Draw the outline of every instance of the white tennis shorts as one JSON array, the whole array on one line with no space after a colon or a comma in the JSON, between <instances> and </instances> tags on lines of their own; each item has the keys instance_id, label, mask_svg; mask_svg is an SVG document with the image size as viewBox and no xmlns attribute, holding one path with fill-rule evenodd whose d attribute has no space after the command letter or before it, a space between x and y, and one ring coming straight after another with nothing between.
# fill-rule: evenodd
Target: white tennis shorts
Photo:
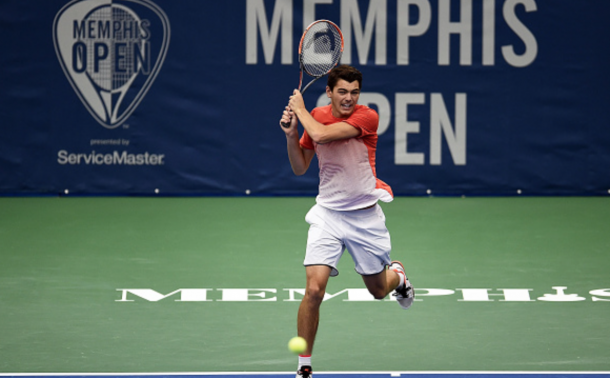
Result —
<instances>
[{"instance_id":1,"label":"white tennis shorts","mask_svg":"<svg viewBox=\"0 0 610 378\"><path fill-rule=\"evenodd\" d=\"M346 248L354 260L356 272L362 275L373 275L382 272L391 262L390 258L391 244L390 236L385 224L385 216L380 206L376 205L367 209L351 211L336 211L328 209L316 204L310 210L304 219L310 224L304 266L325 265L332 268L331 276L338 276L337 264Z\"/></svg>"}]
</instances>

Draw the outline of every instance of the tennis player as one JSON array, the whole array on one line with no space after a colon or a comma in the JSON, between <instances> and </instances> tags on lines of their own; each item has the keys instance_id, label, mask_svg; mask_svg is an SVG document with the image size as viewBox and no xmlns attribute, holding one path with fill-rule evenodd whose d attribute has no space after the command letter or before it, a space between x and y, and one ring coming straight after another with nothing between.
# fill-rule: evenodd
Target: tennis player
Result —
<instances>
[{"instance_id":1,"label":"tennis player","mask_svg":"<svg viewBox=\"0 0 610 378\"><path fill-rule=\"evenodd\" d=\"M315 108L309 113L305 107L301 93L295 89L279 122L290 125L282 128L286 135L288 155L293 172L297 175L303 175L308 169L314 155L317 155L319 166L319 192L315 204L307 214L305 219L310 225L304 262L306 274L306 291L299 308L297 322L298 334L307 341L308 348L299 358L297 377L312 377L311 356L319 321L319 309L323 300L329 277L338 275L337 263L346 248L354 260L356 272L361 275L368 290L374 298L381 300L394 291L400 306L406 309L410 307L414 298L414 292L401 263L390 259L391 244L390 236L385 224L385 216L377 201L389 202L393 200L392 189L376 177L375 159L379 115L372 109L358 103L362 82L362 73L355 68L344 64L332 69L328 77L326 92L330 105ZM299 120L305 130L300 138L297 128Z\"/></svg>"}]
</instances>

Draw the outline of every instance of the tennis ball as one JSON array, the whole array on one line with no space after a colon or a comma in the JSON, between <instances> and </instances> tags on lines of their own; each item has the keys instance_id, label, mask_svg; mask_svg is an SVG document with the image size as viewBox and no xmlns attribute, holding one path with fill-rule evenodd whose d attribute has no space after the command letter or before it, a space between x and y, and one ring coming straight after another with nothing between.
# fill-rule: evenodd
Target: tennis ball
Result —
<instances>
[{"instance_id":1,"label":"tennis ball","mask_svg":"<svg viewBox=\"0 0 610 378\"><path fill-rule=\"evenodd\" d=\"M307 343L305 339L297 336L298 337L294 337L289 341L288 345L288 349L292 352L297 354L302 353L307 349Z\"/></svg>"}]
</instances>

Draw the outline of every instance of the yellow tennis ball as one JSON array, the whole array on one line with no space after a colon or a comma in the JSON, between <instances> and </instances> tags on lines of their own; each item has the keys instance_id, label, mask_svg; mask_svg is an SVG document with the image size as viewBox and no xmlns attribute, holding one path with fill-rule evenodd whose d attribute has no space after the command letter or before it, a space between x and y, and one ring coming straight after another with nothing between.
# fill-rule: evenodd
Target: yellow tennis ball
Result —
<instances>
[{"instance_id":1,"label":"yellow tennis ball","mask_svg":"<svg viewBox=\"0 0 610 378\"><path fill-rule=\"evenodd\" d=\"M294 337L289 341L288 345L288 349L292 352L297 354L302 353L307 349L307 343L305 339L297 336L298 337Z\"/></svg>"}]
</instances>

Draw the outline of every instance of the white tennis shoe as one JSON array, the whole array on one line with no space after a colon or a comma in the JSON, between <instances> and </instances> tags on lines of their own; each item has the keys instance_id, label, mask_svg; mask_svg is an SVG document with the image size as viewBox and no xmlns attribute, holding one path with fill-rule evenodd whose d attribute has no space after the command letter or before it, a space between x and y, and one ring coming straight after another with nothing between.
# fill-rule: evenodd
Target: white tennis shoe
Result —
<instances>
[{"instance_id":1,"label":"white tennis shoe","mask_svg":"<svg viewBox=\"0 0 610 378\"><path fill-rule=\"evenodd\" d=\"M295 378L313 378L313 375L311 366L302 366L297 372Z\"/></svg>"},{"instance_id":2,"label":"white tennis shoe","mask_svg":"<svg viewBox=\"0 0 610 378\"><path fill-rule=\"evenodd\" d=\"M405 280L405 284L398 287L392 295L397 297L397 301L402 308L406 310L412 305L415 296L413 287L406 275L405 269L401 262L397 261L393 261L388 268L400 274L404 274Z\"/></svg>"}]
</instances>

